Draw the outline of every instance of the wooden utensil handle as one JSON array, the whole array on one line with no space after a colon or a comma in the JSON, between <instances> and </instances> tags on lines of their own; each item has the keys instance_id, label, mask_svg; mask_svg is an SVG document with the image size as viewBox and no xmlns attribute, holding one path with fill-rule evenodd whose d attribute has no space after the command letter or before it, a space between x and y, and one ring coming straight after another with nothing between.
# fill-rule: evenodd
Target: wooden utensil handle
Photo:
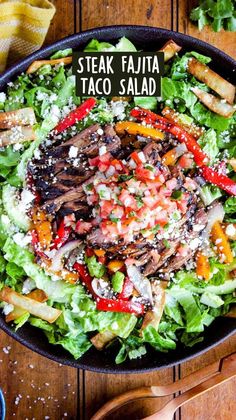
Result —
<instances>
[{"instance_id":1,"label":"wooden utensil handle","mask_svg":"<svg viewBox=\"0 0 236 420\"><path fill-rule=\"evenodd\" d=\"M174 414L176 410L188 402L189 402L197 397L214 388L222 383L227 381L235 376L236 376L236 372L220 373L191 389L185 392L177 397L173 399L168 403L160 410L152 415L144 418L141 420L172 420Z\"/></svg>"}]
</instances>

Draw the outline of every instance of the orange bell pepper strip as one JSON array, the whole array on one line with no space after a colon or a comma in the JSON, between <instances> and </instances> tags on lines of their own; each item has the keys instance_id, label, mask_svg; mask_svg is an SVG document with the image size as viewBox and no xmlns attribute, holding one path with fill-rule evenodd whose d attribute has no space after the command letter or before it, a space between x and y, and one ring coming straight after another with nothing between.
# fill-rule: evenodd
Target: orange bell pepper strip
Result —
<instances>
[{"instance_id":1,"label":"orange bell pepper strip","mask_svg":"<svg viewBox=\"0 0 236 420\"><path fill-rule=\"evenodd\" d=\"M109 262L107 266L110 271L115 272L119 270L124 266L124 262L119 260L114 260L110 262Z\"/></svg>"},{"instance_id":2,"label":"orange bell pepper strip","mask_svg":"<svg viewBox=\"0 0 236 420\"><path fill-rule=\"evenodd\" d=\"M211 233L211 237L212 241L215 245L218 253L221 258L222 262L227 263L232 263L233 261L233 256L228 239L220 223L219 222L215 222L212 228Z\"/></svg>"},{"instance_id":3,"label":"orange bell pepper strip","mask_svg":"<svg viewBox=\"0 0 236 420\"><path fill-rule=\"evenodd\" d=\"M102 249L94 249L94 252L96 256L100 257L104 257L106 253L106 251Z\"/></svg>"},{"instance_id":4,"label":"orange bell pepper strip","mask_svg":"<svg viewBox=\"0 0 236 420\"><path fill-rule=\"evenodd\" d=\"M36 229L38 235L39 245L40 245L42 249L47 249L49 248L52 241L52 234L51 223L48 221L44 221L40 223L35 225L35 229Z\"/></svg>"},{"instance_id":5,"label":"orange bell pepper strip","mask_svg":"<svg viewBox=\"0 0 236 420\"><path fill-rule=\"evenodd\" d=\"M117 123L116 122L115 129L118 134L123 134L127 133L131 135L140 135L145 137L149 137L155 140L159 141L164 139L164 133L154 128L151 128L135 122L131 121L121 121Z\"/></svg>"},{"instance_id":6,"label":"orange bell pepper strip","mask_svg":"<svg viewBox=\"0 0 236 420\"><path fill-rule=\"evenodd\" d=\"M200 251L197 253L196 260L196 272L197 276L199 276L205 279L205 280L209 280L210 276L210 266L208 257L205 255Z\"/></svg>"},{"instance_id":7,"label":"orange bell pepper strip","mask_svg":"<svg viewBox=\"0 0 236 420\"><path fill-rule=\"evenodd\" d=\"M174 148L170 150L163 155L162 160L163 164L168 165L166 166L171 166L175 165L176 162L178 158L178 156L175 148Z\"/></svg>"}]
</instances>

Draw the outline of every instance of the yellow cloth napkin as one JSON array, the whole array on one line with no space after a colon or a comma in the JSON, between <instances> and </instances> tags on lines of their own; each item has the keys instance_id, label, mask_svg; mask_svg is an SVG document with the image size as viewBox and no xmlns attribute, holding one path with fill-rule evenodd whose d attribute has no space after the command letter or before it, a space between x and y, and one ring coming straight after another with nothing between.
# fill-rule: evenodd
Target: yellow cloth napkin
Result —
<instances>
[{"instance_id":1,"label":"yellow cloth napkin","mask_svg":"<svg viewBox=\"0 0 236 420\"><path fill-rule=\"evenodd\" d=\"M42 45L46 36L52 18L53 18L55 11L54 5L49 0L0 0L0 73L4 70L6 66L16 61L40 48Z\"/></svg>"}]
</instances>

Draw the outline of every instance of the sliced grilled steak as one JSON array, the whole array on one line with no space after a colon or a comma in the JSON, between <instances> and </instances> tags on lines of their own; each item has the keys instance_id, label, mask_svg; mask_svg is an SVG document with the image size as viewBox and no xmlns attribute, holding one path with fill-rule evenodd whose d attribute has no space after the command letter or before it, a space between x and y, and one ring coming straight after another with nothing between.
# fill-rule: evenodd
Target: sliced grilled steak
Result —
<instances>
[{"instance_id":1,"label":"sliced grilled steak","mask_svg":"<svg viewBox=\"0 0 236 420\"><path fill-rule=\"evenodd\" d=\"M160 149L160 145L158 143L154 142L151 142L148 144L143 148L143 152L145 156L146 160L149 164L154 165L159 161L160 163L161 159L159 153Z\"/></svg>"},{"instance_id":2,"label":"sliced grilled steak","mask_svg":"<svg viewBox=\"0 0 236 420\"><path fill-rule=\"evenodd\" d=\"M146 266L145 267L143 272L144 276L149 276L147 275L154 274L157 270L157 268L156 267L161 257L157 250L154 249L150 251L149 256L149 260Z\"/></svg>"},{"instance_id":3,"label":"sliced grilled steak","mask_svg":"<svg viewBox=\"0 0 236 420\"><path fill-rule=\"evenodd\" d=\"M94 247L98 247L103 249L107 249L108 247L112 245L112 241L105 236L99 228L97 228L94 230L89 234L88 234L86 239L88 244Z\"/></svg>"},{"instance_id":4,"label":"sliced grilled steak","mask_svg":"<svg viewBox=\"0 0 236 420\"><path fill-rule=\"evenodd\" d=\"M67 215L74 213L75 213L76 219L87 219L89 216L91 212L91 210L86 204L82 203L79 201L69 201L62 206L58 212L58 215L62 218Z\"/></svg>"},{"instance_id":5,"label":"sliced grilled steak","mask_svg":"<svg viewBox=\"0 0 236 420\"><path fill-rule=\"evenodd\" d=\"M64 203L70 202L73 201L79 201L87 203L86 202L86 196L81 185L71 190L70 190L54 199L55 200L49 200L44 203L42 207L44 209L49 213L54 213L58 211Z\"/></svg>"},{"instance_id":6,"label":"sliced grilled steak","mask_svg":"<svg viewBox=\"0 0 236 420\"><path fill-rule=\"evenodd\" d=\"M197 249L193 248L189 245L192 240L200 236L201 236L201 232L202 232L207 223L207 214L203 208L200 209L199 208L193 217L194 220L193 223L194 228L197 225L201 227L199 230L193 229L189 232L186 233L186 245L187 243L186 255L182 256L178 254L165 264L167 266L161 270L164 272L169 272L174 271L180 268L190 260L192 256L196 253Z\"/></svg>"}]
</instances>

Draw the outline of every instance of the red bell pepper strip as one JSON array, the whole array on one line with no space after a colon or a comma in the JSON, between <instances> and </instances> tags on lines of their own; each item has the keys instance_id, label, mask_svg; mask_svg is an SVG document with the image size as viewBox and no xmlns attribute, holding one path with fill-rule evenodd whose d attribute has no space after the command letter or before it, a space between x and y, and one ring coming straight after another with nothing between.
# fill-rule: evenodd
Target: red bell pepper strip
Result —
<instances>
[{"instance_id":1,"label":"red bell pepper strip","mask_svg":"<svg viewBox=\"0 0 236 420\"><path fill-rule=\"evenodd\" d=\"M204 166L201 169L201 173L205 180L219 187L226 192L231 195L236 196L236 182L231 179L225 175L219 173L210 167Z\"/></svg>"},{"instance_id":2,"label":"red bell pepper strip","mask_svg":"<svg viewBox=\"0 0 236 420\"><path fill-rule=\"evenodd\" d=\"M97 309L102 311L119 312L133 313L137 315L140 315L144 313L144 305L138 302L134 302L126 300L116 300L100 298L97 298L96 305Z\"/></svg>"},{"instance_id":3,"label":"red bell pepper strip","mask_svg":"<svg viewBox=\"0 0 236 420\"><path fill-rule=\"evenodd\" d=\"M94 252L92 248L87 247L85 250L85 253L87 257L92 257L94 254Z\"/></svg>"},{"instance_id":4,"label":"red bell pepper strip","mask_svg":"<svg viewBox=\"0 0 236 420\"><path fill-rule=\"evenodd\" d=\"M135 109L131 110L130 115L135 118L148 124L152 124L153 127L170 133L174 135L180 142L185 144L189 152L193 154L195 162L199 167L203 166L207 164L209 160L208 156L203 152L200 146L194 138L182 128L176 124L172 123L165 118L154 113L148 110L140 108L142 109Z\"/></svg>"},{"instance_id":5,"label":"red bell pepper strip","mask_svg":"<svg viewBox=\"0 0 236 420\"><path fill-rule=\"evenodd\" d=\"M66 226L64 219L60 224L56 234L56 236L53 242L51 249L57 249L61 247L68 239L72 230L72 227L70 226Z\"/></svg>"},{"instance_id":6,"label":"red bell pepper strip","mask_svg":"<svg viewBox=\"0 0 236 420\"><path fill-rule=\"evenodd\" d=\"M94 98L90 98L86 100L79 106L76 109L71 111L54 129L55 133L60 133L84 118L96 104L96 100Z\"/></svg>"},{"instance_id":7,"label":"red bell pepper strip","mask_svg":"<svg viewBox=\"0 0 236 420\"><path fill-rule=\"evenodd\" d=\"M118 298L120 300L128 300L132 293L134 288L134 286L132 282L129 277L126 277L124 282L122 291L119 293Z\"/></svg>"},{"instance_id":8,"label":"red bell pepper strip","mask_svg":"<svg viewBox=\"0 0 236 420\"><path fill-rule=\"evenodd\" d=\"M33 248L35 253L40 257L46 259L48 259L48 257L44 252L40 250L40 246L39 242L38 235L35 229L34 229L30 231L31 237L31 244Z\"/></svg>"},{"instance_id":9,"label":"red bell pepper strip","mask_svg":"<svg viewBox=\"0 0 236 420\"><path fill-rule=\"evenodd\" d=\"M73 266L73 268L79 275L82 282L90 293L95 297L97 297L92 287L92 278L88 272L85 265L75 262Z\"/></svg>"}]
</instances>

